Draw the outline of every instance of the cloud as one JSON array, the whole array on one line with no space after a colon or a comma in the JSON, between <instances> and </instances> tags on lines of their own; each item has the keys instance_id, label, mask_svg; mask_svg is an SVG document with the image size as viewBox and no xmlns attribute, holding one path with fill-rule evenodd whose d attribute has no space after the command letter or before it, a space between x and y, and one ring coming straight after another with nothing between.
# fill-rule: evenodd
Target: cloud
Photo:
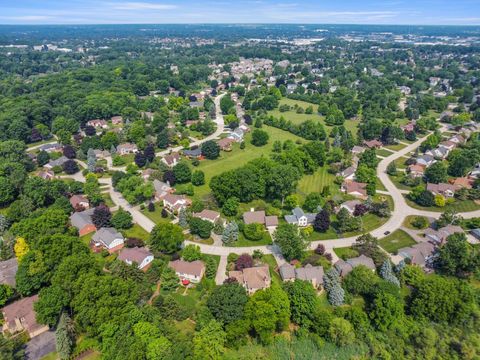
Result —
<instances>
[{"instance_id":1,"label":"cloud","mask_svg":"<svg viewBox=\"0 0 480 360\"><path fill-rule=\"evenodd\" d=\"M52 18L51 16L41 15L25 15L21 16L0 16L1 19L11 20L18 21L33 22L47 20Z\"/></svg>"},{"instance_id":2,"label":"cloud","mask_svg":"<svg viewBox=\"0 0 480 360\"><path fill-rule=\"evenodd\" d=\"M314 22L318 23L323 22L333 22L352 21L356 23L359 22L367 22L373 20L394 18L400 14L398 12L390 11L309 11L311 12L303 11L275 11L265 15L267 15L273 19L280 21L285 20L301 22L306 21Z\"/></svg>"},{"instance_id":3,"label":"cloud","mask_svg":"<svg viewBox=\"0 0 480 360\"><path fill-rule=\"evenodd\" d=\"M153 3L145 2L125 2L127 3L115 4L113 8L117 10L170 10L175 9L178 7L176 5L166 4Z\"/></svg>"}]
</instances>

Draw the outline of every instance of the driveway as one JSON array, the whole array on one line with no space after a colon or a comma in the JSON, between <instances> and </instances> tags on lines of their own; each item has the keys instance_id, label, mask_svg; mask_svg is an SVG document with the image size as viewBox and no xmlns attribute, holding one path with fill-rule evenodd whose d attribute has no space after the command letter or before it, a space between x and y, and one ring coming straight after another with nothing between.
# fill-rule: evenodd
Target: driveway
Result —
<instances>
[{"instance_id":1,"label":"driveway","mask_svg":"<svg viewBox=\"0 0 480 360\"><path fill-rule=\"evenodd\" d=\"M44 356L56 350L56 346L55 333L52 331L47 331L35 337L29 341L26 345L26 350L25 355L27 360L39 360Z\"/></svg>"}]
</instances>

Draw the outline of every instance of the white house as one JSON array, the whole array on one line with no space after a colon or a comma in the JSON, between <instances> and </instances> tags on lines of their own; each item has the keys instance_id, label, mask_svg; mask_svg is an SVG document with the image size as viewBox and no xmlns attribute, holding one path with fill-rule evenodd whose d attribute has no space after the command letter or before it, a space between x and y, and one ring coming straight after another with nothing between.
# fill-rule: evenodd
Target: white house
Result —
<instances>
[{"instance_id":1,"label":"white house","mask_svg":"<svg viewBox=\"0 0 480 360\"><path fill-rule=\"evenodd\" d=\"M124 238L122 234L117 231L113 228L109 227L103 227L98 230L92 237L92 241L97 248L102 247L111 253L121 249L124 245Z\"/></svg>"},{"instance_id":2,"label":"white house","mask_svg":"<svg viewBox=\"0 0 480 360\"><path fill-rule=\"evenodd\" d=\"M315 219L316 215L317 214L309 213L304 213L304 212L301 208L297 207L292 210L292 215L285 215L285 219L288 223L297 225L300 227L304 227L313 223Z\"/></svg>"},{"instance_id":3,"label":"white house","mask_svg":"<svg viewBox=\"0 0 480 360\"><path fill-rule=\"evenodd\" d=\"M192 262L188 262L183 260L178 260L169 262L169 267L175 270L176 274L182 281L187 280L193 283L196 283L200 282L205 272L205 266L202 261L198 260Z\"/></svg>"},{"instance_id":4,"label":"white house","mask_svg":"<svg viewBox=\"0 0 480 360\"><path fill-rule=\"evenodd\" d=\"M149 250L144 247L136 247L132 248L126 248L122 249L118 257L118 259L128 264L128 265L132 265L133 263L137 264L138 269L142 270L146 270L150 264L154 259L153 254Z\"/></svg>"}]
</instances>

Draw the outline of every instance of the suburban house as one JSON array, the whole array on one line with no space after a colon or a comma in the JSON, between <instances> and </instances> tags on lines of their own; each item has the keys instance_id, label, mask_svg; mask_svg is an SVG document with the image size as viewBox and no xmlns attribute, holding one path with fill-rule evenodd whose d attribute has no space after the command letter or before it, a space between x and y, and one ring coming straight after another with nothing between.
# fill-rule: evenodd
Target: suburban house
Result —
<instances>
[{"instance_id":1,"label":"suburban house","mask_svg":"<svg viewBox=\"0 0 480 360\"><path fill-rule=\"evenodd\" d=\"M110 254L111 253L115 252L123 248L124 244L124 239L123 235L113 228L109 227L101 227L92 237L92 243L95 247L96 250L103 248L107 250Z\"/></svg>"},{"instance_id":2,"label":"suburban house","mask_svg":"<svg viewBox=\"0 0 480 360\"><path fill-rule=\"evenodd\" d=\"M68 157L62 156L61 157L55 160L51 160L46 164L43 167L49 170L53 169L55 167L60 167L70 159L66 158Z\"/></svg>"},{"instance_id":3,"label":"suburban house","mask_svg":"<svg viewBox=\"0 0 480 360\"><path fill-rule=\"evenodd\" d=\"M342 171L340 174L344 179L345 180L349 180L351 181L355 179L355 174L356 170L357 170L355 166L350 166Z\"/></svg>"},{"instance_id":4,"label":"suburban house","mask_svg":"<svg viewBox=\"0 0 480 360\"><path fill-rule=\"evenodd\" d=\"M1 262L0 263L0 284L3 284L8 285L12 287L15 287L16 283L16 275L18 268L18 262L16 258L15 257Z\"/></svg>"},{"instance_id":5,"label":"suburban house","mask_svg":"<svg viewBox=\"0 0 480 360\"><path fill-rule=\"evenodd\" d=\"M125 155L129 154L136 153L138 152L138 148L135 144L129 143L125 143L117 146L116 150L118 155Z\"/></svg>"},{"instance_id":6,"label":"suburban house","mask_svg":"<svg viewBox=\"0 0 480 360\"><path fill-rule=\"evenodd\" d=\"M356 145L351 149L351 153L354 155L359 155L365 151L365 148L361 146Z\"/></svg>"},{"instance_id":7,"label":"suburban house","mask_svg":"<svg viewBox=\"0 0 480 360\"><path fill-rule=\"evenodd\" d=\"M149 179L151 175L155 172L155 170L150 168L149 168L142 170L142 177L145 181Z\"/></svg>"},{"instance_id":8,"label":"suburban house","mask_svg":"<svg viewBox=\"0 0 480 360\"><path fill-rule=\"evenodd\" d=\"M458 186L446 183L432 184L434 183L427 183L427 185L426 190L431 192L435 195L441 195L447 198L453 198L455 194L455 193L459 188Z\"/></svg>"},{"instance_id":9,"label":"suburban house","mask_svg":"<svg viewBox=\"0 0 480 360\"><path fill-rule=\"evenodd\" d=\"M435 247L433 243L429 242L421 242L410 247L402 248L398 250L398 255L405 259L409 259L411 264L420 266L420 267L424 268L433 257L435 251Z\"/></svg>"},{"instance_id":10,"label":"suburban house","mask_svg":"<svg viewBox=\"0 0 480 360\"><path fill-rule=\"evenodd\" d=\"M183 208L185 208L191 205L191 200L186 197L183 195L178 195L167 193L163 198L163 207L173 213L178 211Z\"/></svg>"},{"instance_id":11,"label":"suburban house","mask_svg":"<svg viewBox=\"0 0 480 360\"><path fill-rule=\"evenodd\" d=\"M435 158L431 155L425 154L426 155L419 156L416 160L416 164L426 166L424 167L428 167L431 165L435 162L436 162Z\"/></svg>"},{"instance_id":12,"label":"suburban house","mask_svg":"<svg viewBox=\"0 0 480 360\"><path fill-rule=\"evenodd\" d=\"M415 124L411 122L410 122L405 125L400 126L400 127L405 133L409 132L413 132L415 129Z\"/></svg>"},{"instance_id":13,"label":"suburban house","mask_svg":"<svg viewBox=\"0 0 480 360\"><path fill-rule=\"evenodd\" d=\"M341 190L347 194L350 195L363 199L367 199L367 193L366 189L367 185L366 183L361 183L354 181L346 181L341 185Z\"/></svg>"},{"instance_id":14,"label":"suburban house","mask_svg":"<svg viewBox=\"0 0 480 360\"><path fill-rule=\"evenodd\" d=\"M171 152L173 153L164 156L161 160L164 163L169 167L173 167L173 166L177 165L180 160L180 154L177 152Z\"/></svg>"},{"instance_id":15,"label":"suburban house","mask_svg":"<svg viewBox=\"0 0 480 360\"><path fill-rule=\"evenodd\" d=\"M423 165L416 163L418 164L409 165L408 168L407 172L409 173L411 177L422 177L424 176L425 168L426 168L425 165Z\"/></svg>"},{"instance_id":16,"label":"suburban house","mask_svg":"<svg viewBox=\"0 0 480 360\"><path fill-rule=\"evenodd\" d=\"M432 241L437 244L441 244L445 242L449 236L455 233L464 233L463 229L459 226L453 225L448 225L446 226L441 228L437 230L435 230L431 228L426 229L425 233L425 237L429 240Z\"/></svg>"},{"instance_id":17,"label":"suburban house","mask_svg":"<svg viewBox=\"0 0 480 360\"><path fill-rule=\"evenodd\" d=\"M445 159L448 155L450 151L449 149L443 146L439 146L434 149L429 150L424 154L429 155L435 157L433 158L441 159Z\"/></svg>"},{"instance_id":18,"label":"suburban house","mask_svg":"<svg viewBox=\"0 0 480 360\"><path fill-rule=\"evenodd\" d=\"M453 181L453 185L457 187L458 189L462 188L471 189L473 185L473 180L467 177L458 177Z\"/></svg>"},{"instance_id":19,"label":"suburban house","mask_svg":"<svg viewBox=\"0 0 480 360\"><path fill-rule=\"evenodd\" d=\"M236 142L242 142L244 138L244 132L242 129L238 128L237 128L229 134L228 138L232 139Z\"/></svg>"},{"instance_id":20,"label":"suburban house","mask_svg":"<svg viewBox=\"0 0 480 360\"><path fill-rule=\"evenodd\" d=\"M198 213L192 213L192 217L194 217L198 218L202 220L208 221L212 223L215 223L219 218L220 220L220 213L217 212L212 210L206 209L205 209Z\"/></svg>"},{"instance_id":21,"label":"suburban house","mask_svg":"<svg viewBox=\"0 0 480 360\"><path fill-rule=\"evenodd\" d=\"M283 281L294 281L295 279L307 281L312 284L314 288L319 288L323 285L323 281L324 271L322 266L313 266L310 264L308 264L304 267L296 268L292 265L288 263L285 263L279 267L279 272L281 277Z\"/></svg>"},{"instance_id":22,"label":"suburban house","mask_svg":"<svg viewBox=\"0 0 480 360\"><path fill-rule=\"evenodd\" d=\"M224 139L220 139L217 143L222 151L231 151L232 149L232 145L235 141L234 139L230 138L222 138Z\"/></svg>"},{"instance_id":23,"label":"suburban house","mask_svg":"<svg viewBox=\"0 0 480 360\"><path fill-rule=\"evenodd\" d=\"M183 154L187 157L191 159L196 158L198 159L199 158L202 156L201 147L198 147L194 149L187 149L183 150Z\"/></svg>"},{"instance_id":24,"label":"suburban house","mask_svg":"<svg viewBox=\"0 0 480 360\"><path fill-rule=\"evenodd\" d=\"M249 212L245 212L243 215L243 220L245 224L258 223L264 225L265 225L268 230L275 230L278 225L278 217L276 216L267 216L265 215L265 211L261 210L260 211L256 211L252 208Z\"/></svg>"},{"instance_id":25,"label":"suburban house","mask_svg":"<svg viewBox=\"0 0 480 360\"><path fill-rule=\"evenodd\" d=\"M356 206L362 204L362 202L358 200L351 200L345 202L340 205L340 209L343 208L344 208L351 214L349 215L353 215Z\"/></svg>"},{"instance_id":26,"label":"suburban house","mask_svg":"<svg viewBox=\"0 0 480 360\"><path fill-rule=\"evenodd\" d=\"M146 271L154 258L153 254L145 247L135 247L131 248L123 248L119 254L118 259L124 262L129 265L132 265L133 263L137 264L138 269Z\"/></svg>"},{"instance_id":27,"label":"suburban house","mask_svg":"<svg viewBox=\"0 0 480 360\"><path fill-rule=\"evenodd\" d=\"M383 143L380 141L376 139L375 139L368 141L364 141L363 144L370 149L375 148L379 148L383 146Z\"/></svg>"},{"instance_id":28,"label":"suburban house","mask_svg":"<svg viewBox=\"0 0 480 360\"><path fill-rule=\"evenodd\" d=\"M341 277L345 277L349 273L356 267L361 265L365 266L373 271L376 269L375 265L372 259L362 254L358 257L352 258L345 260L339 259L334 265L336 269L339 273Z\"/></svg>"},{"instance_id":29,"label":"suburban house","mask_svg":"<svg viewBox=\"0 0 480 360\"><path fill-rule=\"evenodd\" d=\"M180 279L186 286L189 282L183 282L186 280L193 283L196 283L200 282L205 272L205 265L202 261L198 260L191 262L184 261L179 259L180 260L170 261L169 263L169 267L175 270L176 274Z\"/></svg>"},{"instance_id":30,"label":"suburban house","mask_svg":"<svg viewBox=\"0 0 480 360\"><path fill-rule=\"evenodd\" d=\"M256 267L245 268L241 271L230 271L227 277L236 279L238 283L245 287L245 288L249 294L253 294L258 290L264 289L270 287L271 283L271 279L268 265L265 265Z\"/></svg>"},{"instance_id":31,"label":"suburban house","mask_svg":"<svg viewBox=\"0 0 480 360\"><path fill-rule=\"evenodd\" d=\"M89 209L90 205L88 199L81 195L74 195L69 199L70 203L75 210L76 211L81 211Z\"/></svg>"},{"instance_id":32,"label":"suburban house","mask_svg":"<svg viewBox=\"0 0 480 360\"><path fill-rule=\"evenodd\" d=\"M175 191L169 184L156 179L153 181L153 185L155 190L155 199L158 201L162 201L166 195L171 194Z\"/></svg>"},{"instance_id":33,"label":"suburban house","mask_svg":"<svg viewBox=\"0 0 480 360\"><path fill-rule=\"evenodd\" d=\"M480 163L478 163L474 168L468 175L469 175L469 177L476 179L476 178L480 178Z\"/></svg>"},{"instance_id":34,"label":"suburban house","mask_svg":"<svg viewBox=\"0 0 480 360\"><path fill-rule=\"evenodd\" d=\"M100 119L93 119L95 120L91 120L87 121L86 125L91 126L97 128L101 128L106 129L108 128L108 124L107 121Z\"/></svg>"},{"instance_id":35,"label":"suburban house","mask_svg":"<svg viewBox=\"0 0 480 360\"><path fill-rule=\"evenodd\" d=\"M123 123L123 119L122 116L113 116L111 119L112 125L121 125Z\"/></svg>"},{"instance_id":36,"label":"suburban house","mask_svg":"<svg viewBox=\"0 0 480 360\"><path fill-rule=\"evenodd\" d=\"M292 215L285 215L285 220L290 224L295 224L299 226L300 227L305 227L305 226L313 224L314 220L315 220L316 214L312 213L304 213L304 211L299 207L297 207L292 210Z\"/></svg>"},{"instance_id":37,"label":"suburban house","mask_svg":"<svg viewBox=\"0 0 480 360\"><path fill-rule=\"evenodd\" d=\"M97 230L95 226L92 221L91 217L93 214L94 210L93 208L80 212L74 212L70 217L70 222L78 231L80 237L81 237Z\"/></svg>"},{"instance_id":38,"label":"suburban house","mask_svg":"<svg viewBox=\"0 0 480 360\"><path fill-rule=\"evenodd\" d=\"M462 135L457 134L448 139L448 140L457 144L463 144L467 141L466 140Z\"/></svg>"},{"instance_id":39,"label":"suburban house","mask_svg":"<svg viewBox=\"0 0 480 360\"><path fill-rule=\"evenodd\" d=\"M93 150L93 151L95 155L96 159L104 159L111 156L110 152L106 150L102 150L97 149Z\"/></svg>"},{"instance_id":40,"label":"suburban house","mask_svg":"<svg viewBox=\"0 0 480 360\"><path fill-rule=\"evenodd\" d=\"M5 306L2 310L4 321L2 332L5 334L13 334L25 331L31 339L32 338L45 332L50 328L46 325L42 325L37 323L33 305L38 299L38 295L34 295L34 296L23 298L15 302Z\"/></svg>"},{"instance_id":41,"label":"suburban house","mask_svg":"<svg viewBox=\"0 0 480 360\"><path fill-rule=\"evenodd\" d=\"M37 176L45 180L51 180L55 178L55 176L54 172L50 170L45 170L47 171L39 171L37 174Z\"/></svg>"},{"instance_id":42,"label":"suburban house","mask_svg":"<svg viewBox=\"0 0 480 360\"><path fill-rule=\"evenodd\" d=\"M48 153L57 152L61 152L63 148L59 143L52 143L48 144L45 144L39 147L39 151L44 151Z\"/></svg>"}]
</instances>

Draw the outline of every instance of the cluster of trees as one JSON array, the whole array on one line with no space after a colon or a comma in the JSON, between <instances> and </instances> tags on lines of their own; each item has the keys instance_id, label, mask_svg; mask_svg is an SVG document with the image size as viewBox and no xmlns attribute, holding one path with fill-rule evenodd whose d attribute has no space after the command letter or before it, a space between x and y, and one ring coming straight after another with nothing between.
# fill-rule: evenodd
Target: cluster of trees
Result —
<instances>
[{"instance_id":1,"label":"cluster of trees","mask_svg":"<svg viewBox=\"0 0 480 360\"><path fill-rule=\"evenodd\" d=\"M295 124L281 116L280 118L276 118L271 115L267 117L262 117L262 122L267 125L271 126L287 131L291 132L291 133L308 140L326 140L326 132L322 124L313 120L307 120L299 124Z\"/></svg>"}]
</instances>

